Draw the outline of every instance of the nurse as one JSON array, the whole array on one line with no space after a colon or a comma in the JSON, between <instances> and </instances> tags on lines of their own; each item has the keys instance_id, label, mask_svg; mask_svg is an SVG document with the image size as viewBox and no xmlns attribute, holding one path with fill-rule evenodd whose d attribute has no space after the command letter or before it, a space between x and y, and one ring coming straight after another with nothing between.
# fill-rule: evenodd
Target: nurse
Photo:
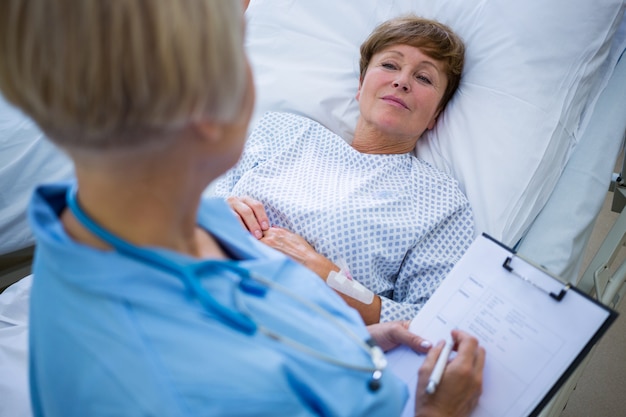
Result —
<instances>
[{"instance_id":1,"label":"nurse","mask_svg":"<svg viewBox=\"0 0 626 417\"><path fill-rule=\"evenodd\" d=\"M201 200L205 187L234 164L241 153L254 101L253 81L243 47L242 3L222 0L57 0L3 0L0 4L0 88L7 99L27 113L73 161L77 181L38 187L28 213L37 240L30 314L30 380L33 411L36 416L247 416L398 416L407 398L406 388L385 369L383 352L402 343L424 353L428 348L399 321L365 328L358 314L309 271L248 235L223 200ZM485 351L468 334L454 332L458 355L449 363L435 395L426 395L423 382L416 388L417 416L467 416L479 398ZM421 382L428 379L443 345L431 348L419 373Z\"/></svg>"}]
</instances>

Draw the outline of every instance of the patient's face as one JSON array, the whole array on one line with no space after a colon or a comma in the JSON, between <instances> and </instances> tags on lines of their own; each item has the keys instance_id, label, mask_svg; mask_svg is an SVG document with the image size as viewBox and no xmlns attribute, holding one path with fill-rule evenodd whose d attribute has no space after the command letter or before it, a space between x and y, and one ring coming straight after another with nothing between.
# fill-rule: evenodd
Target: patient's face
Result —
<instances>
[{"instance_id":1,"label":"patient's face","mask_svg":"<svg viewBox=\"0 0 626 417\"><path fill-rule=\"evenodd\" d=\"M438 107L446 88L447 80L442 63L427 56L418 48L406 45L392 45L375 54L371 60L356 96L360 106L361 122L380 131L387 136L402 138L412 137L415 142L425 130L433 128L439 112Z\"/></svg>"}]
</instances>

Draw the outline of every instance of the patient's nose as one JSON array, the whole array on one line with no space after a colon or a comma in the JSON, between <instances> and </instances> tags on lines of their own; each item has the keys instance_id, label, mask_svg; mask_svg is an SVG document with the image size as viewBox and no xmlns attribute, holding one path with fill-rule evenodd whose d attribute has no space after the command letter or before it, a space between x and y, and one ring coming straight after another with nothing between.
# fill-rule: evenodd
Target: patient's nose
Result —
<instances>
[{"instance_id":1,"label":"patient's nose","mask_svg":"<svg viewBox=\"0 0 626 417\"><path fill-rule=\"evenodd\" d=\"M409 83L407 82L403 79L399 79L393 82L394 89L395 88L401 88L404 92L408 92L410 88Z\"/></svg>"}]
</instances>

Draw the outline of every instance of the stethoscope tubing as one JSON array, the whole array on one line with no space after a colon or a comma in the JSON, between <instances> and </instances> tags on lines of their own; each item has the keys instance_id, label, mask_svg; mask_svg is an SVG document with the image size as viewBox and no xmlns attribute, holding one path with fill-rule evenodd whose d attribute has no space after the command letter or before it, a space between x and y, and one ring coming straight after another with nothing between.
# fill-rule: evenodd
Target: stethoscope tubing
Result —
<instances>
[{"instance_id":1,"label":"stethoscope tubing","mask_svg":"<svg viewBox=\"0 0 626 417\"><path fill-rule=\"evenodd\" d=\"M66 200L69 208L78 221L95 235L110 245L121 254L144 264L167 272L180 278L191 293L195 295L206 310L215 313L231 326L249 335L258 331L270 338L325 362L351 370L372 373L370 386L375 385L374 389L378 389L382 372L386 366L386 360L382 351L371 339L364 341L347 326L338 320L330 313L316 304L278 284L242 268L234 261L215 261L207 260L195 265L185 266L152 250L136 246L120 238L99 225L83 210L78 201L77 186L73 185L68 192ZM276 291L300 303L323 317L341 330L371 356L373 366L364 366L345 362L315 350L293 339L280 334L255 321L250 315L237 292L237 287L244 292L252 292L263 293L269 289ZM240 277L240 282L233 289L239 311L234 311L219 303L200 283L196 275L202 269L213 269L233 272Z\"/></svg>"}]
</instances>

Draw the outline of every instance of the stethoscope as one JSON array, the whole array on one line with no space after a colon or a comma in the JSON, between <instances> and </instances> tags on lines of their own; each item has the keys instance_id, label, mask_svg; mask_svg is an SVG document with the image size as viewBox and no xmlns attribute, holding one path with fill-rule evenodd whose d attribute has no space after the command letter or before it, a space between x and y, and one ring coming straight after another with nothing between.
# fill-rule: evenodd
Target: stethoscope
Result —
<instances>
[{"instance_id":1,"label":"stethoscope","mask_svg":"<svg viewBox=\"0 0 626 417\"><path fill-rule=\"evenodd\" d=\"M372 339L363 340L353 331L327 311L316 304L282 286L240 267L235 261L218 261L208 260L188 265L183 265L155 251L134 245L116 236L99 225L84 212L77 199L77 186L72 186L67 195L66 199L69 208L77 220L93 234L110 245L121 254L145 264L172 274L180 278L186 287L199 301L204 308L220 317L225 323L246 334L251 335L257 331L272 339L325 362L348 369L372 374L367 386L372 392L380 389L383 372L387 364L383 351ZM337 359L286 336L275 332L254 320L239 294L238 289L242 292L262 297L269 289L274 290L300 303L321 316L340 329L370 355L373 366L356 365ZM239 283L233 286L233 297L236 307L236 311L221 304L201 285L197 276L203 273L220 270L232 272L239 277Z\"/></svg>"}]
</instances>

